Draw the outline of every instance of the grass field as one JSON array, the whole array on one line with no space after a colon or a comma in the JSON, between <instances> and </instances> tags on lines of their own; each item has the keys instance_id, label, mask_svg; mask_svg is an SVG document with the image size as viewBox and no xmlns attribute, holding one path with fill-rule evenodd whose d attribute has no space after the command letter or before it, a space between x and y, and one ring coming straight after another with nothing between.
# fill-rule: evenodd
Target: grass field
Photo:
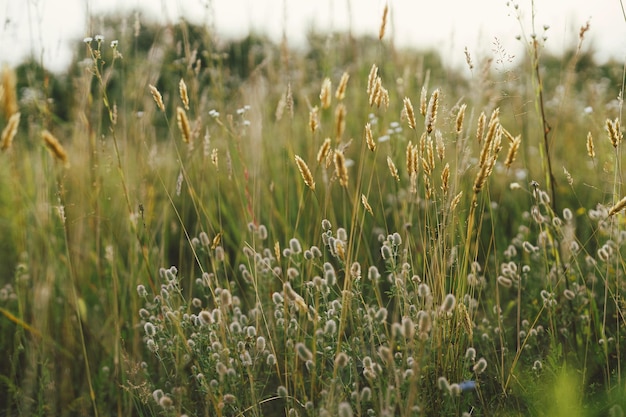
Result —
<instances>
[{"instance_id":1,"label":"grass field","mask_svg":"<svg viewBox=\"0 0 626 417\"><path fill-rule=\"evenodd\" d=\"M0 91L0 260L0 416L438 416L622 416L626 407L626 382L621 375L625 350L626 238L622 119L625 63L597 64L585 43L586 27L562 58L545 53L543 34L522 36L527 55L514 58L496 42L489 57L468 56L464 70L444 68L436 51L397 50L381 24L379 38L354 38L347 34L312 34L305 52L252 35L238 42L219 43L208 30L182 22L169 28L114 17L101 22L104 31L80 44L66 75L50 74L35 61L3 70Z\"/></svg>"}]
</instances>

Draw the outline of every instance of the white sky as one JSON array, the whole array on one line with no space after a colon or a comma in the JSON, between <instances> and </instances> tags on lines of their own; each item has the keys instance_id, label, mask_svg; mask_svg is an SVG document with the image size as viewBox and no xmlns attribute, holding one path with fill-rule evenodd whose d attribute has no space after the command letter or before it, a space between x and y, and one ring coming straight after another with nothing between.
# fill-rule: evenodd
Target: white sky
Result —
<instances>
[{"instance_id":1,"label":"white sky","mask_svg":"<svg viewBox=\"0 0 626 417\"><path fill-rule=\"evenodd\" d=\"M32 53L43 60L45 66L57 71L62 70L71 58L71 42L80 42L83 37L96 35L88 31L86 24L88 12L98 16L106 11L140 9L145 17L153 17L165 22L175 22L181 15L195 23L213 23L221 37L242 36L253 30L266 33L274 40L279 41L286 21L286 31L291 45L303 45L308 28L342 30L351 24L354 33L377 36L385 0L0 0L0 62L15 63ZM492 45L496 37L510 54L520 55L522 44L514 38L522 33L520 23L506 0L389 0L390 18L388 29L398 46L438 47L447 62L457 64L463 61L465 46L475 56L492 54ZM535 0L536 26L539 36L543 35L543 26L549 24L547 46L556 52L576 44L579 28L590 18L591 30L587 36L586 47L593 46L600 61L612 57L623 63L626 58L626 23L619 0ZM531 33L531 0L516 0L522 17L521 22L527 35Z\"/></svg>"}]
</instances>

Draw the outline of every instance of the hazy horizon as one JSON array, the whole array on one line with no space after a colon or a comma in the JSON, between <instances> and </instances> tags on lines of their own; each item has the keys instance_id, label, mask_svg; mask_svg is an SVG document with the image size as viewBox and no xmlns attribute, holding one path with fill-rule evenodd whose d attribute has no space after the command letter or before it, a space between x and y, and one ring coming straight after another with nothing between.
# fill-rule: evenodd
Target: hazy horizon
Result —
<instances>
[{"instance_id":1,"label":"hazy horizon","mask_svg":"<svg viewBox=\"0 0 626 417\"><path fill-rule=\"evenodd\" d=\"M8 2L0 11L0 18L4 23L0 36L1 61L14 65L31 55L42 61L44 65L54 71L64 71L76 48L71 44L98 33L97 16L114 12L132 15L133 10L139 10L143 20L156 20L162 23L176 22L181 16L195 24L205 24L215 28L217 35L225 39L243 37L252 31L266 35L273 41L279 41L284 30L291 45L303 46L310 28L322 32L331 30L344 31L351 30L356 35L377 35L385 2L380 0L308 2L281 0L230 0L226 1L194 0L161 0L157 2L145 0L119 0L106 2L99 0L40 0L35 2ZM463 61L465 47L475 56L492 56L493 43L497 40L510 55L520 55L524 44L515 38L523 33L528 36L531 32L531 1L520 2L517 11L504 0L480 0L481 8L474 3L460 0L440 0L436 3L406 0L389 0L390 16L388 26L387 43L392 35L396 45L401 47L412 46L418 49L437 48L446 64L457 65ZM584 48L591 48L601 63L611 58L621 61L626 58L626 22L618 0L602 0L591 3L584 0L535 1L535 26L539 36L547 35L546 45L551 52L563 51L576 45L579 29L589 19L591 28L586 37ZM86 28L89 14L96 17L93 29ZM522 15L520 19L513 15L518 12ZM543 26L550 26L545 33Z\"/></svg>"}]
</instances>

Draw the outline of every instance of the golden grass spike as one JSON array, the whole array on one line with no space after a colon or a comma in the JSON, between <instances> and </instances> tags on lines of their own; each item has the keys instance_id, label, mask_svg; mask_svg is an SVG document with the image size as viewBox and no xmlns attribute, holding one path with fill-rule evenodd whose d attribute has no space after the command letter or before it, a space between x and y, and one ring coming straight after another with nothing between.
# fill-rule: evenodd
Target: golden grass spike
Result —
<instances>
[{"instance_id":1,"label":"golden grass spike","mask_svg":"<svg viewBox=\"0 0 626 417\"><path fill-rule=\"evenodd\" d=\"M18 112L12 115L9 119L7 124L3 130L0 139L0 150L5 151L11 147L14 138L17 132L19 125L20 118L21 114Z\"/></svg>"},{"instance_id":2,"label":"golden grass spike","mask_svg":"<svg viewBox=\"0 0 626 417\"><path fill-rule=\"evenodd\" d=\"M416 194L417 192L417 182L418 174L417 172L413 172L410 174L409 181L410 179L409 192L412 194Z\"/></svg>"},{"instance_id":3,"label":"golden grass spike","mask_svg":"<svg viewBox=\"0 0 626 417\"><path fill-rule=\"evenodd\" d=\"M483 139L484 131L486 120L486 116L484 112L481 112L478 119L477 126L476 136L478 144L480 145L481 144Z\"/></svg>"},{"instance_id":4,"label":"golden grass spike","mask_svg":"<svg viewBox=\"0 0 626 417\"><path fill-rule=\"evenodd\" d=\"M373 64L370 70L368 77L367 93L369 97L371 97L374 89L375 83L378 77L378 67L374 64ZM370 106L371 104L371 98L370 100Z\"/></svg>"},{"instance_id":5,"label":"golden grass spike","mask_svg":"<svg viewBox=\"0 0 626 417\"><path fill-rule=\"evenodd\" d=\"M150 91L157 106L161 111L165 111L164 103L161 94L156 87L150 84L149 87Z\"/></svg>"},{"instance_id":6,"label":"golden grass spike","mask_svg":"<svg viewBox=\"0 0 626 417\"><path fill-rule=\"evenodd\" d=\"M613 147L616 148L619 144L623 138L623 135L621 131L619 120L617 117L613 122L609 119L606 120L606 129L608 133L609 138Z\"/></svg>"},{"instance_id":7,"label":"golden grass spike","mask_svg":"<svg viewBox=\"0 0 626 417\"><path fill-rule=\"evenodd\" d=\"M518 136L514 138L512 143L510 144L508 153L506 158L504 164L507 168L510 168L511 164L515 161L518 150L521 143L521 137L519 134Z\"/></svg>"},{"instance_id":8,"label":"golden grass spike","mask_svg":"<svg viewBox=\"0 0 626 417\"><path fill-rule=\"evenodd\" d=\"M383 12L382 19L379 31L379 40L382 40L385 34L387 22L388 12L388 4L385 4L385 6Z\"/></svg>"},{"instance_id":9,"label":"golden grass spike","mask_svg":"<svg viewBox=\"0 0 626 417\"><path fill-rule=\"evenodd\" d=\"M447 162L443 169L441 175L441 181L442 183L441 188L444 195L445 197L448 193L449 189L449 184L450 170L449 165Z\"/></svg>"},{"instance_id":10,"label":"golden grass spike","mask_svg":"<svg viewBox=\"0 0 626 417\"><path fill-rule=\"evenodd\" d=\"M322 162L326 160L330 151L331 144L331 140L330 138L326 138L320 147L320 148L317 154L317 158L316 159L318 164L322 164Z\"/></svg>"},{"instance_id":11,"label":"golden grass spike","mask_svg":"<svg viewBox=\"0 0 626 417\"><path fill-rule=\"evenodd\" d=\"M425 199L428 200L431 198L432 194L432 189L430 181L430 177L425 172L423 175L425 194Z\"/></svg>"},{"instance_id":12,"label":"golden grass spike","mask_svg":"<svg viewBox=\"0 0 626 417\"><path fill-rule=\"evenodd\" d=\"M365 126L365 133L366 143L368 147L369 150L373 152L376 150L376 142L374 141L370 123L368 121Z\"/></svg>"},{"instance_id":13,"label":"golden grass spike","mask_svg":"<svg viewBox=\"0 0 626 417\"><path fill-rule=\"evenodd\" d=\"M211 160L212 164L217 168L215 169L219 169L219 161L218 150L217 148L213 148L211 152Z\"/></svg>"},{"instance_id":14,"label":"golden grass spike","mask_svg":"<svg viewBox=\"0 0 626 417\"><path fill-rule=\"evenodd\" d=\"M455 129L455 130L457 134L461 134L463 127L464 120L466 108L466 104L462 104L459 109L459 111L456 118Z\"/></svg>"},{"instance_id":15,"label":"golden grass spike","mask_svg":"<svg viewBox=\"0 0 626 417\"><path fill-rule=\"evenodd\" d=\"M341 186L346 187L348 186L348 173L347 168L345 162L345 156L341 150L337 149L334 153L335 173L339 180Z\"/></svg>"},{"instance_id":16,"label":"golden grass spike","mask_svg":"<svg viewBox=\"0 0 626 417\"><path fill-rule=\"evenodd\" d=\"M0 86L2 86L2 99L0 103L0 107L2 110L6 119L8 119L19 110L18 105L16 85L17 87L17 78L14 70L7 65L5 65L2 70Z\"/></svg>"},{"instance_id":17,"label":"golden grass spike","mask_svg":"<svg viewBox=\"0 0 626 417\"><path fill-rule=\"evenodd\" d=\"M185 80L181 78L180 82L179 83L179 92L181 100L184 106L185 110L189 111L189 100L187 87L184 81Z\"/></svg>"},{"instance_id":18,"label":"golden grass spike","mask_svg":"<svg viewBox=\"0 0 626 417\"><path fill-rule=\"evenodd\" d=\"M414 160L413 145L412 141L409 141L406 148L406 164L407 172L410 177L415 171L414 169L415 165Z\"/></svg>"},{"instance_id":19,"label":"golden grass spike","mask_svg":"<svg viewBox=\"0 0 626 417\"><path fill-rule=\"evenodd\" d=\"M490 156L493 149L493 142L497 134L498 129L499 125L499 109L495 109L492 113L489 123L488 128L487 134L485 138L479 159L479 166L483 167L488 161Z\"/></svg>"},{"instance_id":20,"label":"golden grass spike","mask_svg":"<svg viewBox=\"0 0 626 417\"><path fill-rule=\"evenodd\" d=\"M436 122L438 106L439 102L440 90L436 89L432 94L427 107L425 122L426 131L430 134L433 130Z\"/></svg>"},{"instance_id":21,"label":"golden grass spike","mask_svg":"<svg viewBox=\"0 0 626 417\"><path fill-rule=\"evenodd\" d=\"M399 178L398 170L396 166L390 156L387 157L387 162L389 170L392 176L396 181L400 181L400 176Z\"/></svg>"},{"instance_id":22,"label":"golden grass spike","mask_svg":"<svg viewBox=\"0 0 626 417\"><path fill-rule=\"evenodd\" d=\"M185 111L182 107L178 106L176 110L177 116L177 122L180 132L181 130L182 137L184 142L189 144L191 141L191 137L192 137L190 125Z\"/></svg>"},{"instance_id":23,"label":"golden grass spike","mask_svg":"<svg viewBox=\"0 0 626 417\"><path fill-rule=\"evenodd\" d=\"M388 108L390 100L389 97L389 93L387 89L381 86L383 85L381 83L379 88L375 100L377 107L385 106L383 107Z\"/></svg>"},{"instance_id":24,"label":"golden grass spike","mask_svg":"<svg viewBox=\"0 0 626 417\"><path fill-rule=\"evenodd\" d=\"M427 90L426 86L423 86L421 90L420 99L420 113L422 116L426 116L427 108Z\"/></svg>"},{"instance_id":25,"label":"golden grass spike","mask_svg":"<svg viewBox=\"0 0 626 417\"><path fill-rule=\"evenodd\" d=\"M344 99L345 97L345 93L347 88L347 84L349 80L350 76L346 71L342 75L341 79L335 94L336 99L340 101Z\"/></svg>"},{"instance_id":26,"label":"golden grass spike","mask_svg":"<svg viewBox=\"0 0 626 417\"><path fill-rule=\"evenodd\" d=\"M612 207L610 209L608 213L608 217L612 216L626 208L626 197L624 197Z\"/></svg>"},{"instance_id":27,"label":"golden grass spike","mask_svg":"<svg viewBox=\"0 0 626 417\"><path fill-rule=\"evenodd\" d=\"M463 193L461 190L452 200L450 204L450 210L452 211L456 210L455 209L458 205L461 199Z\"/></svg>"},{"instance_id":28,"label":"golden grass spike","mask_svg":"<svg viewBox=\"0 0 626 417\"><path fill-rule=\"evenodd\" d=\"M319 126L319 109L316 105L310 110L309 115L309 128L313 134L314 133L315 133Z\"/></svg>"},{"instance_id":29,"label":"golden grass spike","mask_svg":"<svg viewBox=\"0 0 626 417\"><path fill-rule=\"evenodd\" d=\"M321 91L319 96L322 109L326 109L330 107L332 99L331 92L332 85L330 78L325 78L322 83Z\"/></svg>"},{"instance_id":30,"label":"golden grass spike","mask_svg":"<svg viewBox=\"0 0 626 417\"><path fill-rule=\"evenodd\" d=\"M297 165L305 184L312 190L315 190L315 182L312 174L308 166L304 160L300 156L296 155L295 158Z\"/></svg>"},{"instance_id":31,"label":"golden grass spike","mask_svg":"<svg viewBox=\"0 0 626 417\"><path fill-rule=\"evenodd\" d=\"M340 142L344 133L346 124L346 108L343 103L339 103L335 111L335 128L336 142Z\"/></svg>"},{"instance_id":32,"label":"golden grass spike","mask_svg":"<svg viewBox=\"0 0 626 417\"><path fill-rule=\"evenodd\" d=\"M435 155L432 138L428 135L426 141L426 155L429 167L428 174L429 176L435 168Z\"/></svg>"},{"instance_id":33,"label":"golden grass spike","mask_svg":"<svg viewBox=\"0 0 626 417\"><path fill-rule=\"evenodd\" d=\"M372 216L374 215L373 212L372 208L369 203L367 197L363 194L362 193L361 200L362 204L367 212L369 212Z\"/></svg>"},{"instance_id":34,"label":"golden grass spike","mask_svg":"<svg viewBox=\"0 0 626 417\"><path fill-rule=\"evenodd\" d=\"M68 157L66 151L56 137L53 136L52 133L45 129L42 133L42 137L45 144L55 158L64 163L67 168L69 165Z\"/></svg>"},{"instance_id":35,"label":"golden grass spike","mask_svg":"<svg viewBox=\"0 0 626 417\"><path fill-rule=\"evenodd\" d=\"M588 132L586 142L586 146L588 155L591 159L595 158L595 152L593 138L591 132Z\"/></svg>"},{"instance_id":36,"label":"golden grass spike","mask_svg":"<svg viewBox=\"0 0 626 417\"><path fill-rule=\"evenodd\" d=\"M442 163L445 157L445 145L441 131L437 130L435 132L436 147L437 155L439 159Z\"/></svg>"},{"instance_id":37,"label":"golden grass spike","mask_svg":"<svg viewBox=\"0 0 626 417\"><path fill-rule=\"evenodd\" d=\"M406 97L404 99L404 110L407 117L409 127L414 130L416 129L416 122L413 105L412 104L410 98Z\"/></svg>"}]
</instances>

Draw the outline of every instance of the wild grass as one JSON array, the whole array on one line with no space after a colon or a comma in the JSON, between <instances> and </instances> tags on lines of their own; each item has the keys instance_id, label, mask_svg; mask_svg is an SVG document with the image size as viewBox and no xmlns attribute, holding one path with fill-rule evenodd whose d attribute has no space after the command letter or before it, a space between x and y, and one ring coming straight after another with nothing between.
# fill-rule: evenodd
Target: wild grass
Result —
<instances>
[{"instance_id":1,"label":"wild grass","mask_svg":"<svg viewBox=\"0 0 626 417\"><path fill-rule=\"evenodd\" d=\"M0 345L6 359L0 366L2 415L216 415L220 416L549 415L622 415L626 400L622 369L624 346L624 203L621 171L624 64L583 61L582 37L566 68L549 66L540 39L531 38L527 59L501 73L467 52L470 77L442 71L432 54L397 50L385 39L386 7L376 41L331 33L324 43L314 36L307 54L251 37L240 43L220 45L208 31L186 23L161 29L136 23L134 33L123 32L114 22L85 42L65 81L65 109L49 87L27 80L42 69L33 63L2 71L1 215L3 271L0 293ZM500 66L506 54L497 44L493 51ZM563 75L563 85L549 85L555 74Z\"/></svg>"}]
</instances>

